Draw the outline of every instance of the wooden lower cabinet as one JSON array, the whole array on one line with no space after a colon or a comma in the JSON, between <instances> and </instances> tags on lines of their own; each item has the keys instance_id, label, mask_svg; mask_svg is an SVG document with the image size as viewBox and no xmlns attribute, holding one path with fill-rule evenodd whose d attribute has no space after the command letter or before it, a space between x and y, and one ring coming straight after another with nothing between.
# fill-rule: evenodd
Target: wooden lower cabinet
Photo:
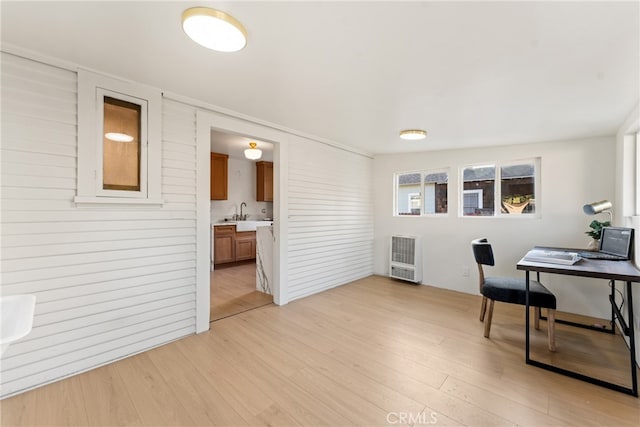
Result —
<instances>
[{"instance_id":1,"label":"wooden lower cabinet","mask_svg":"<svg viewBox=\"0 0 640 427\"><path fill-rule=\"evenodd\" d=\"M236 225L214 226L214 264L219 264L256 259L256 234L254 231L242 232L236 232Z\"/></svg>"},{"instance_id":2,"label":"wooden lower cabinet","mask_svg":"<svg viewBox=\"0 0 640 427\"><path fill-rule=\"evenodd\" d=\"M235 261L235 225L227 225L223 226L218 226L214 227L214 264L219 264L233 262Z\"/></svg>"},{"instance_id":3,"label":"wooden lower cabinet","mask_svg":"<svg viewBox=\"0 0 640 427\"><path fill-rule=\"evenodd\" d=\"M235 245L236 255L236 261L248 260L256 258L256 233L252 231L247 232L237 232L236 235Z\"/></svg>"}]
</instances>

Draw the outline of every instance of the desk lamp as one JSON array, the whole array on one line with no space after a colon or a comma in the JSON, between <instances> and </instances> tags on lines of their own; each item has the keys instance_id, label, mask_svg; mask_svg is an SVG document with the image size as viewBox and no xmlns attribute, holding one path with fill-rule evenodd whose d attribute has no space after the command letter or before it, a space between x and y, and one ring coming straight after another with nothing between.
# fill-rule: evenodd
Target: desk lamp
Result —
<instances>
[{"instance_id":1,"label":"desk lamp","mask_svg":"<svg viewBox=\"0 0 640 427\"><path fill-rule=\"evenodd\" d=\"M611 211L612 207L612 203L607 200L602 200L600 201L591 203L583 206L583 210L585 214L589 215L593 215L601 213L608 213L610 217L609 223L612 224L612 213Z\"/></svg>"}]
</instances>

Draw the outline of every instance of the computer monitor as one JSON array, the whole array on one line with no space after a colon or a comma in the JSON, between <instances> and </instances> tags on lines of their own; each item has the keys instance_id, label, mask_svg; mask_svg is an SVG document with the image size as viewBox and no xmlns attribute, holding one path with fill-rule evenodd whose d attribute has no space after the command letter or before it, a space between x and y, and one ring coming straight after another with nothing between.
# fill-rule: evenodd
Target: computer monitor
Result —
<instances>
[{"instance_id":1,"label":"computer monitor","mask_svg":"<svg viewBox=\"0 0 640 427\"><path fill-rule=\"evenodd\" d=\"M603 227L600 242L599 252L605 253L622 257L626 259L630 259L633 240L634 228L612 227Z\"/></svg>"}]
</instances>

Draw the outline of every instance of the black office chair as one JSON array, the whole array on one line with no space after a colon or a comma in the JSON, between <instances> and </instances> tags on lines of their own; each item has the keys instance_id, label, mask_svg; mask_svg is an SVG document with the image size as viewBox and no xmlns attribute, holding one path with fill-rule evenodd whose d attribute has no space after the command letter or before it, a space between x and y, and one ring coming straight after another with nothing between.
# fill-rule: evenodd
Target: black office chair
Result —
<instances>
[{"instance_id":1,"label":"black office chair","mask_svg":"<svg viewBox=\"0 0 640 427\"><path fill-rule=\"evenodd\" d=\"M486 238L472 240L472 247L475 259L478 264L480 293L483 295L480 316L480 321L484 321L484 336L489 339L494 301L498 301L516 304L525 305L526 282L524 278L496 277L484 277L483 265L495 266L492 248ZM536 280L530 280L530 306L535 307L534 327L539 330L540 311L542 307L547 309L548 345L550 351L555 351L555 320L556 298L550 291L539 282L539 272ZM487 309L487 299L490 303ZM485 321L485 312L488 317Z\"/></svg>"}]
</instances>

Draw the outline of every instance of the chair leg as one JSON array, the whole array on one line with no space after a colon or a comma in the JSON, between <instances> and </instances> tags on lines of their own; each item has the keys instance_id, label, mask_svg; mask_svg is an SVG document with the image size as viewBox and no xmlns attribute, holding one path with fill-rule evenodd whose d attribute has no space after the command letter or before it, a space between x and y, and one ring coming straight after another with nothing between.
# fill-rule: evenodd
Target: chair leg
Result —
<instances>
[{"instance_id":1,"label":"chair leg","mask_svg":"<svg viewBox=\"0 0 640 427\"><path fill-rule=\"evenodd\" d=\"M484 296L482 298L481 308L479 321L484 321L485 314L486 310L487 302L487 298L488 297Z\"/></svg>"},{"instance_id":2,"label":"chair leg","mask_svg":"<svg viewBox=\"0 0 640 427\"><path fill-rule=\"evenodd\" d=\"M555 309L547 309L548 336L548 343L549 351L554 352L556 351L555 338Z\"/></svg>"},{"instance_id":3,"label":"chair leg","mask_svg":"<svg viewBox=\"0 0 640 427\"><path fill-rule=\"evenodd\" d=\"M493 310L494 306L494 300L490 299L489 300L489 305L487 314L487 318L485 319L484 326L484 337L489 338L492 319Z\"/></svg>"},{"instance_id":4,"label":"chair leg","mask_svg":"<svg viewBox=\"0 0 640 427\"><path fill-rule=\"evenodd\" d=\"M540 328L541 307L534 307L534 326L536 330L539 330Z\"/></svg>"}]
</instances>

